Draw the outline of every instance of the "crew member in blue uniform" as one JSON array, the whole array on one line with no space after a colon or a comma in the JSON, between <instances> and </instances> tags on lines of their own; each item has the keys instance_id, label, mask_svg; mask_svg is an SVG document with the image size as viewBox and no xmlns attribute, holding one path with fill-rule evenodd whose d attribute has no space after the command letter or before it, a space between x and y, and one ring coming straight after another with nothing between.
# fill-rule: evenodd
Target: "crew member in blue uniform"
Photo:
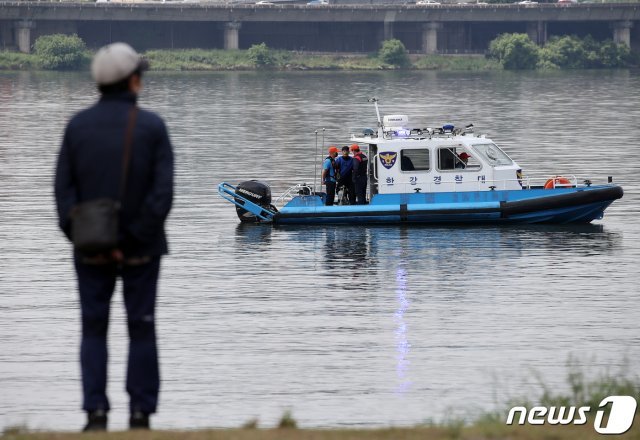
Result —
<instances>
[{"instance_id":1,"label":"crew member in blue uniform","mask_svg":"<svg viewBox=\"0 0 640 440\"><path fill-rule=\"evenodd\" d=\"M328 151L328 155L323 162L322 179L323 184L326 185L326 197L325 206L332 206L334 203L336 188L339 170L335 160L338 155L338 148L334 146L331 146Z\"/></svg>"},{"instance_id":2,"label":"crew member in blue uniform","mask_svg":"<svg viewBox=\"0 0 640 440\"><path fill-rule=\"evenodd\" d=\"M83 408L87 413L86 431L103 431L107 429L107 416L110 406L106 393L107 381L107 334L110 304L117 278L122 279L129 338L129 347L126 389L130 398L130 428L149 428L149 415L156 412L160 382L155 327L155 303L161 256L168 252L164 224L172 205L173 189L173 153L165 124L160 117L149 111L137 109L137 97L142 87L142 73L149 65L126 43L114 43L100 49L93 59L91 70L102 96L97 103L73 116L67 125L58 159L55 180L55 195L60 228L71 239L72 214L77 204L104 198L120 201L117 248L105 253L88 255L74 252L74 262L78 282L82 323L82 336L80 354L83 394ZM119 194L126 132L131 134L129 167L121 199Z\"/></svg>"},{"instance_id":3,"label":"crew member in blue uniform","mask_svg":"<svg viewBox=\"0 0 640 440\"><path fill-rule=\"evenodd\" d=\"M368 174L368 157L362 152L357 144L352 144L350 150L354 153L353 160L353 171L352 171L356 197L356 204L361 205L366 204L366 193Z\"/></svg>"},{"instance_id":4,"label":"crew member in blue uniform","mask_svg":"<svg viewBox=\"0 0 640 440\"><path fill-rule=\"evenodd\" d=\"M356 200L355 189L352 173L354 160L349 154L349 146L342 146L342 155L337 158L336 162L339 167L339 179L337 183L337 188L343 187L347 194L350 205L355 205Z\"/></svg>"}]
</instances>

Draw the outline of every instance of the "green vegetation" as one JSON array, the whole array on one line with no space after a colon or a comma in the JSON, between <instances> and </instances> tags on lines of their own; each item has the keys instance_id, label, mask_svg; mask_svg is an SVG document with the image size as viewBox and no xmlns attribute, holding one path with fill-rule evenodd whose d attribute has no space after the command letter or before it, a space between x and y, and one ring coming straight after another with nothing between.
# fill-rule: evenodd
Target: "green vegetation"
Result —
<instances>
[{"instance_id":1,"label":"green vegetation","mask_svg":"<svg viewBox=\"0 0 640 440\"><path fill-rule=\"evenodd\" d=\"M611 39L600 43L589 36L583 39L574 36L552 37L542 49L532 42L526 34L502 34L490 43L488 56L500 62L504 69L511 70L536 69L571 69L628 67L637 62L627 46L615 44Z\"/></svg>"},{"instance_id":2,"label":"green vegetation","mask_svg":"<svg viewBox=\"0 0 640 440\"><path fill-rule=\"evenodd\" d=\"M278 428L281 429L296 429L297 427L297 422L293 417L290 411L286 411L283 415L278 424Z\"/></svg>"},{"instance_id":3,"label":"green vegetation","mask_svg":"<svg viewBox=\"0 0 640 440\"><path fill-rule=\"evenodd\" d=\"M266 69L281 70L376 70L395 69L401 67L428 70L499 70L502 66L496 61L477 56L431 55L427 56L407 55L402 45L400 52L394 44L394 52L388 51L399 58L392 57L383 60L376 54L335 54L294 52L271 49L263 43L245 51L211 50L192 49L188 50L155 50L145 53L145 57L149 60L152 70L163 71L198 71ZM398 53L403 54L406 62L402 60Z\"/></svg>"},{"instance_id":4,"label":"green vegetation","mask_svg":"<svg viewBox=\"0 0 640 440\"><path fill-rule=\"evenodd\" d=\"M524 398L519 398L510 403L509 407L517 405L529 406L533 404L543 406L588 406L594 411L605 397L616 395L626 395L634 397L640 403L640 377L631 375L628 366L624 366L616 373L607 370L590 379L583 369L575 359L570 358L567 364L567 373L566 380L569 388L567 392L559 392L551 388L538 376L538 384L542 390L541 396L533 402Z\"/></svg>"},{"instance_id":5,"label":"green vegetation","mask_svg":"<svg viewBox=\"0 0 640 440\"><path fill-rule=\"evenodd\" d=\"M152 70L171 71L191 71L214 70L250 70L254 68L245 51L235 50L212 50L191 49L187 50L150 50L143 55L148 59Z\"/></svg>"},{"instance_id":6,"label":"green vegetation","mask_svg":"<svg viewBox=\"0 0 640 440\"><path fill-rule=\"evenodd\" d=\"M0 51L0 70L27 70L38 69L39 65L34 55L28 54L24 54L20 52Z\"/></svg>"},{"instance_id":7,"label":"green vegetation","mask_svg":"<svg viewBox=\"0 0 640 440\"><path fill-rule=\"evenodd\" d=\"M503 34L491 42L487 57L476 55L409 55L401 40L385 40L377 54L334 54L277 50L270 48L264 43L254 45L247 50L215 50L193 49L171 50L150 50L143 55L149 60L152 71L213 71L236 70L376 70L399 69L466 71L545 69L602 68L615 68L636 65L640 62L637 54L632 54L625 45L617 45L610 40L599 42L590 37L580 39L574 36L552 37L544 48L539 48L524 34ZM93 54L86 50L84 42L75 35L70 36L57 34L38 38L33 55L0 50L0 70L26 70L43 69L47 70L86 69Z\"/></svg>"},{"instance_id":8,"label":"green vegetation","mask_svg":"<svg viewBox=\"0 0 640 440\"><path fill-rule=\"evenodd\" d=\"M603 436L595 432L592 425L542 426L507 426L503 422L483 421L470 426L455 424L445 426L373 429L335 429L237 429L186 431L153 431L149 432L129 431L106 433L77 434L67 433L29 433L18 430L13 430L0 437L3 440L172 440L180 439L185 440L602 440ZM620 436L615 436L615 440L640 440L640 431L634 426L630 431Z\"/></svg>"},{"instance_id":9,"label":"green vegetation","mask_svg":"<svg viewBox=\"0 0 640 440\"><path fill-rule=\"evenodd\" d=\"M275 64L276 60L275 56L274 51L270 50L264 42L257 45L253 45L248 49L247 54L250 60L256 67L261 68L271 67Z\"/></svg>"},{"instance_id":10,"label":"green vegetation","mask_svg":"<svg viewBox=\"0 0 640 440\"><path fill-rule=\"evenodd\" d=\"M53 34L39 37L34 44L34 52L42 68L46 70L69 70L78 69L86 65L90 59L86 52L86 47L84 41L76 35Z\"/></svg>"},{"instance_id":11,"label":"green vegetation","mask_svg":"<svg viewBox=\"0 0 640 440\"><path fill-rule=\"evenodd\" d=\"M522 70L535 69L539 60L539 48L530 39L526 34L502 34L491 42L489 48L489 57L498 60L502 65L504 69L511 70Z\"/></svg>"},{"instance_id":12,"label":"green vegetation","mask_svg":"<svg viewBox=\"0 0 640 440\"><path fill-rule=\"evenodd\" d=\"M378 54L378 57L383 63L399 67L406 67L411 64L408 57L407 51L404 45L400 40L395 39L391 39L383 42Z\"/></svg>"},{"instance_id":13,"label":"green vegetation","mask_svg":"<svg viewBox=\"0 0 640 440\"><path fill-rule=\"evenodd\" d=\"M480 71L501 70L503 66L496 60L487 58L481 55L426 55L421 56L414 60L413 64L414 68L422 70L437 70L460 71Z\"/></svg>"},{"instance_id":14,"label":"green vegetation","mask_svg":"<svg viewBox=\"0 0 640 440\"><path fill-rule=\"evenodd\" d=\"M607 40L603 42L598 42L590 37L584 39L580 39L574 36L552 37L540 52L542 62L548 63L548 65L552 67L573 69L578 68L614 68L627 66L632 63L631 55L628 47L616 44L611 40Z\"/></svg>"}]
</instances>

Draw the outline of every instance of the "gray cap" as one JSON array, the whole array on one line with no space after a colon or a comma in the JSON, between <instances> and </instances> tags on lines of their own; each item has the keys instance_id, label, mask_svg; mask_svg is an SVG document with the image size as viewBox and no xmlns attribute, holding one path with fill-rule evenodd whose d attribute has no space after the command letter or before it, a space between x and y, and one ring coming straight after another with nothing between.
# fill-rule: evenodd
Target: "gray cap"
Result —
<instances>
[{"instance_id":1,"label":"gray cap","mask_svg":"<svg viewBox=\"0 0 640 440\"><path fill-rule=\"evenodd\" d=\"M114 84L128 77L137 69L144 70L148 70L148 62L141 57L131 46L125 43L114 43L103 47L97 52L93 59L91 66L91 72L94 79L98 85L109 85Z\"/></svg>"}]
</instances>

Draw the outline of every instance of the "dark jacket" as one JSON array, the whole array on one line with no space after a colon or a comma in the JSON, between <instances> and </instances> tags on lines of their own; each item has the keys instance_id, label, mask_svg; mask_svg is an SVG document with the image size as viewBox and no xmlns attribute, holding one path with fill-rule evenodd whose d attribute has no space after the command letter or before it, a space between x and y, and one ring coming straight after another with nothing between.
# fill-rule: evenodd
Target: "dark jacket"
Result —
<instances>
[{"instance_id":1,"label":"dark jacket","mask_svg":"<svg viewBox=\"0 0 640 440\"><path fill-rule=\"evenodd\" d=\"M354 182L358 179L366 178L368 169L368 160L366 155L360 151L355 154L353 158L353 170L352 174Z\"/></svg>"},{"instance_id":2,"label":"dark jacket","mask_svg":"<svg viewBox=\"0 0 640 440\"><path fill-rule=\"evenodd\" d=\"M58 159L55 181L55 195L60 227L69 238L71 225L69 214L75 204L100 198L118 199L126 127L131 107L136 103L135 95L128 93L104 96L93 106L76 114L67 125ZM119 222L120 247L126 256L153 256L165 254L168 250L164 226L165 220L171 208L173 195L173 152L163 120L153 113L140 109L136 121L131 148L131 157Z\"/></svg>"}]
</instances>

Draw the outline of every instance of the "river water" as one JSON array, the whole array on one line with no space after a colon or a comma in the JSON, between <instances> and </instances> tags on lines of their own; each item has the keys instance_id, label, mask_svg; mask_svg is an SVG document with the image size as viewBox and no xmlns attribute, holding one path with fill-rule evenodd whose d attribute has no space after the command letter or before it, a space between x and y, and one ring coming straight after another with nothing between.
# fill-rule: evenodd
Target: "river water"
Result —
<instances>
[{"instance_id":1,"label":"river water","mask_svg":"<svg viewBox=\"0 0 640 440\"><path fill-rule=\"evenodd\" d=\"M640 305L637 278L640 256L640 145L640 72L634 71L546 73L444 73L440 72L148 74L140 105L158 111L167 121L176 153L176 199L168 224L171 253L163 262L158 310L162 382L160 411L153 421L156 428L236 427L254 418L264 427L274 426L287 409L302 427L396 426L473 416L521 396L533 399L543 393L539 378L551 389L567 390L567 361L574 358L588 375L627 368L636 373L640 364ZM376 125L374 109L366 100L373 95L380 99L382 113L407 114L417 127L474 123L478 132L487 133L529 173L568 173L601 181L611 176L626 189L624 198L611 205L603 220L582 227L361 227L357 226L299 227L240 226L232 207L217 195L217 183L259 178L271 183L275 194L296 183L313 181L316 138L344 146L351 132ZM79 311L69 247L56 227L52 193L54 163L66 119L97 98L87 73L0 73L0 429L23 423L34 429L74 430L81 427L79 367ZM126 333L121 293L115 295L110 332L110 386L113 430L126 427L127 398L124 389Z\"/></svg>"}]
</instances>

